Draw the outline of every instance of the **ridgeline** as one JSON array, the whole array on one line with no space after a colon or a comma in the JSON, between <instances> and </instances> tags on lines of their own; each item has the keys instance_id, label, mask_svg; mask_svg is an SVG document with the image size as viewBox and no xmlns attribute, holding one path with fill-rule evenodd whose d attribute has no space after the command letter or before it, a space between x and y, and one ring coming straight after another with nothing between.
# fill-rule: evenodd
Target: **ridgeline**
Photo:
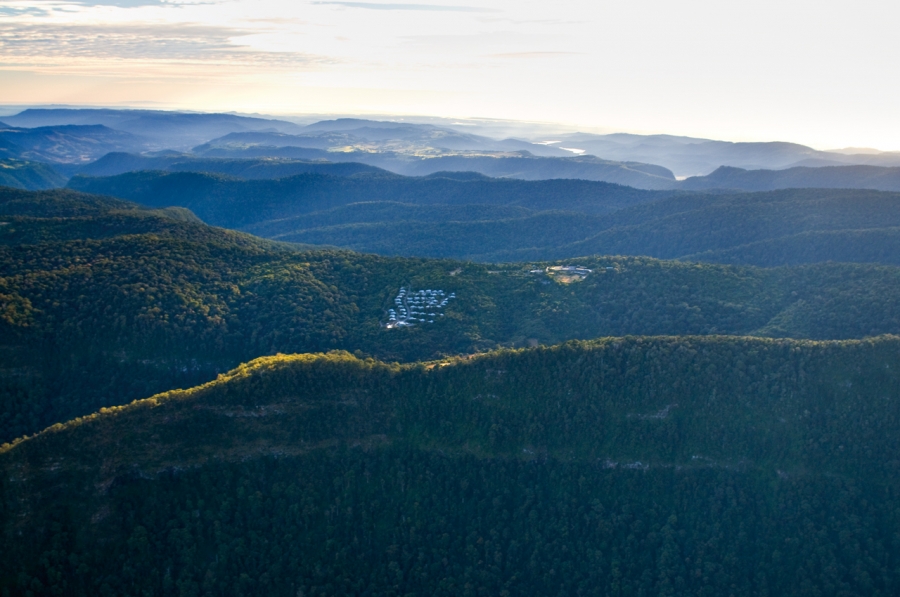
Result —
<instances>
[{"instance_id":1,"label":"ridgeline","mask_svg":"<svg viewBox=\"0 0 900 597\"><path fill-rule=\"evenodd\" d=\"M31 439L0 449L4 554L0 581L8 590L88 595L100 592L165 594L175 591L283 595L457 595L478 590L524 595L571 594L892 594L900 581L894 535L898 524L897 450L900 341L896 337L840 343L717 337L647 338L632 337L483 355L472 359L399 367L346 354L278 356L256 360L198 388L164 394L52 428Z\"/></svg>"}]
</instances>

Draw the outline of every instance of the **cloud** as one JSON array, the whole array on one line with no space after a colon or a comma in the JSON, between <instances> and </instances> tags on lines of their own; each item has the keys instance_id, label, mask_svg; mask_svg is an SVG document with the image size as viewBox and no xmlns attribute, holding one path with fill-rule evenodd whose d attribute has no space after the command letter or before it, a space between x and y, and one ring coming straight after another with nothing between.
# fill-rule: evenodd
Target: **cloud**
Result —
<instances>
[{"instance_id":1,"label":"cloud","mask_svg":"<svg viewBox=\"0 0 900 597\"><path fill-rule=\"evenodd\" d=\"M67 5L92 6L114 6L122 8L133 8L147 6L164 6L166 5L177 6L181 3L172 2L165 0L37 0L34 7L26 8L0 7L0 15L7 14L21 14L25 13L32 14L38 13L46 15L47 11L36 6L46 6L52 8Z\"/></svg>"},{"instance_id":2,"label":"cloud","mask_svg":"<svg viewBox=\"0 0 900 597\"><path fill-rule=\"evenodd\" d=\"M72 3L91 6L114 6L124 8L132 8L145 6L162 5L167 3L162 0L70 0Z\"/></svg>"},{"instance_id":3,"label":"cloud","mask_svg":"<svg viewBox=\"0 0 900 597\"><path fill-rule=\"evenodd\" d=\"M36 4L52 7L63 7L66 5L75 5L88 7L107 6L111 6L121 8L136 8L152 6L173 7L177 8L188 5L209 4L214 4L217 0L33 0ZM22 10L20 9L8 9L0 8L0 14L4 14L4 10ZM33 10L42 10L36 8Z\"/></svg>"},{"instance_id":4,"label":"cloud","mask_svg":"<svg viewBox=\"0 0 900 597\"><path fill-rule=\"evenodd\" d=\"M580 52L558 51L527 51L525 52L517 52L497 53L488 55L485 57L492 58L517 59L545 58L566 56L583 55L584 53Z\"/></svg>"},{"instance_id":5,"label":"cloud","mask_svg":"<svg viewBox=\"0 0 900 597\"><path fill-rule=\"evenodd\" d=\"M49 13L41 8L33 7L24 7L4 6L0 6L0 16L12 16L12 17L25 15L32 16L45 16Z\"/></svg>"},{"instance_id":6,"label":"cloud","mask_svg":"<svg viewBox=\"0 0 900 597\"><path fill-rule=\"evenodd\" d=\"M476 12L480 13L489 12L495 12L490 9L478 7L466 6L440 5L399 3L388 3L358 2L334 0L320 0L312 3L318 5L334 5L352 8L358 8L376 10L424 11L451 12Z\"/></svg>"},{"instance_id":7,"label":"cloud","mask_svg":"<svg viewBox=\"0 0 900 597\"><path fill-rule=\"evenodd\" d=\"M295 52L270 52L255 50L241 45L236 41L252 32L236 28L181 24L74 25L26 24L5 24L0 21L0 65L16 67L83 67L101 72L129 68L126 63L135 61L175 65L181 63L195 67L207 63L221 64L233 68L260 66L275 69L289 68L293 69L336 62L327 57Z\"/></svg>"}]
</instances>

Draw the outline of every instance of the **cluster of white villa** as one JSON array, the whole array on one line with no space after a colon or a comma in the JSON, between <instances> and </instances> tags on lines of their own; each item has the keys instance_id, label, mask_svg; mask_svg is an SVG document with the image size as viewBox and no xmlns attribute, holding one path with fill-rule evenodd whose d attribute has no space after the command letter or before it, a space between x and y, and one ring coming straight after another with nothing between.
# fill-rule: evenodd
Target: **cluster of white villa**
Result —
<instances>
[{"instance_id":1,"label":"cluster of white villa","mask_svg":"<svg viewBox=\"0 0 900 597\"><path fill-rule=\"evenodd\" d=\"M399 327L408 327L420 323L434 323L436 318L444 317L443 311L450 300L456 298L456 293L447 294L442 290L435 290L431 289L415 291L409 291L403 286L394 300L394 308L388 309L388 321L386 325L388 329Z\"/></svg>"}]
</instances>

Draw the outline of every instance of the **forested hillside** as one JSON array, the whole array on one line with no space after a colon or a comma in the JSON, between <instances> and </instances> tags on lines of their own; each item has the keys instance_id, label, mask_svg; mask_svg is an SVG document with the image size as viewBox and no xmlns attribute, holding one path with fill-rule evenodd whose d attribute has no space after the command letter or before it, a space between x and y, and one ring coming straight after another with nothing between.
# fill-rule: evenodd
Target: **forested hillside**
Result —
<instances>
[{"instance_id":1,"label":"forested hillside","mask_svg":"<svg viewBox=\"0 0 900 597\"><path fill-rule=\"evenodd\" d=\"M472 204L512 205L533 210L563 209L593 214L610 212L623 207L667 197L671 194L636 189L607 183L578 180L524 181L481 177L464 177L451 173L420 178L383 174L363 174L348 177L317 174L305 174L274 180L242 180L206 173L149 171L102 178L74 177L68 186L76 190L119 197L153 207L181 206L190 209L206 222L218 226L237 228L271 220L277 220L361 202L384 201L423 205L442 205L467 206Z\"/></svg>"},{"instance_id":2,"label":"forested hillside","mask_svg":"<svg viewBox=\"0 0 900 597\"><path fill-rule=\"evenodd\" d=\"M13 159L0 159L0 186L31 190L42 190L65 186L67 179L47 164Z\"/></svg>"},{"instance_id":3,"label":"forested hillside","mask_svg":"<svg viewBox=\"0 0 900 597\"><path fill-rule=\"evenodd\" d=\"M900 418L894 398L900 391L900 341L895 336L864 341L820 343L739 338L638 338L634 337L494 354L427 365L396 366L341 353L269 357L243 366L202 387L165 394L62 425L0 451L0 519L4 556L0 564L0 584L13 593L55 594L432 595L760 595L892 595L900 585L896 539Z\"/></svg>"},{"instance_id":4,"label":"forested hillside","mask_svg":"<svg viewBox=\"0 0 900 597\"><path fill-rule=\"evenodd\" d=\"M84 176L112 176L130 172L157 170L177 172L202 172L223 174L246 179L277 179L307 173L329 174L335 176L348 176L360 173L388 173L375 167L353 162L328 162L321 160L307 160L276 158L243 159L203 158L180 154L159 156L155 157L123 153L110 153L98 160L79 169L78 174Z\"/></svg>"},{"instance_id":5,"label":"forested hillside","mask_svg":"<svg viewBox=\"0 0 900 597\"><path fill-rule=\"evenodd\" d=\"M540 257L559 258L573 254L644 254L656 257L718 260L713 252L728 252L727 262L766 266L824 261L851 261L900 263L900 255L890 250L894 241L889 240L887 245L854 244L861 231L880 232L881 238L890 239L900 222L900 194L863 190L790 189L779 191L730 195L678 195L649 204L623 209L604 218L604 230L585 240L543 251L512 251L492 257L514 260ZM835 242L831 247L823 247L814 233L828 233ZM839 251L842 246L848 249L846 254ZM754 244L744 253L745 245Z\"/></svg>"},{"instance_id":6,"label":"forested hillside","mask_svg":"<svg viewBox=\"0 0 900 597\"><path fill-rule=\"evenodd\" d=\"M211 174L140 172L105 178L75 177L70 187L124 198L150 206L180 206L189 208L208 223L246 231L282 241L331 245L358 251L392 255L464 259L491 262L561 259L601 254L639 255L763 266L833 261L900 265L896 227L900 227L900 193L841 189L791 189L768 192L715 194L643 191L610 184L572 180L519 181L444 173L422 178L369 174L340 177L309 174L275 180L237 180Z\"/></svg>"},{"instance_id":7,"label":"forested hillside","mask_svg":"<svg viewBox=\"0 0 900 597\"><path fill-rule=\"evenodd\" d=\"M96 160L113 151L140 151L146 149L146 140L133 134L99 125L60 125L31 128L0 127L0 157L60 164L82 164Z\"/></svg>"},{"instance_id":8,"label":"forested hillside","mask_svg":"<svg viewBox=\"0 0 900 597\"><path fill-rule=\"evenodd\" d=\"M725 334L827 339L857 338L900 331L900 268L838 264L768 269L659 261L647 258L599 257L557 262L592 269L583 280L567 283L544 268L555 264L535 262L498 266L443 260L393 258L285 245L200 224L185 210L150 210L122 201L64 191L37 193L9 190L0 193L0 364L0 427L5 441L60 421L162 391L206 381L237 364L262 355L344 349L390 361L417 361L496 348L628 334ZM433 323L421 321L406 329L385 329L400 289L439 289L455 296Z\"/></svg>"}]
</instances>

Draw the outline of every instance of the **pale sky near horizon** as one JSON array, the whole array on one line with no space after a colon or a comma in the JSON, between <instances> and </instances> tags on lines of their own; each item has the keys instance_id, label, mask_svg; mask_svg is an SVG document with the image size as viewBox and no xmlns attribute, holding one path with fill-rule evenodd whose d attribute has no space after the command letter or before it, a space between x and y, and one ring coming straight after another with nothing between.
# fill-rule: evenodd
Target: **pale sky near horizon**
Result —
<instances>
[{"instance_id":1,"label":"pale sky near horizon","mask_svg":"<svg viewBox=\"0 0 900 597\"><path fill-rule=\"evenodd\" d=\"M883 1L575 0L567 1L449 0L398 2L315 0L0 0L0 104L142 105L163 108L279 114L315 113L396 114L498 118L560 123L610 131L669 133L733 140L786 140L825 149L851 146L900 151L900 79L898 75L900 3Z\"/></svg>"}]
</instances>

